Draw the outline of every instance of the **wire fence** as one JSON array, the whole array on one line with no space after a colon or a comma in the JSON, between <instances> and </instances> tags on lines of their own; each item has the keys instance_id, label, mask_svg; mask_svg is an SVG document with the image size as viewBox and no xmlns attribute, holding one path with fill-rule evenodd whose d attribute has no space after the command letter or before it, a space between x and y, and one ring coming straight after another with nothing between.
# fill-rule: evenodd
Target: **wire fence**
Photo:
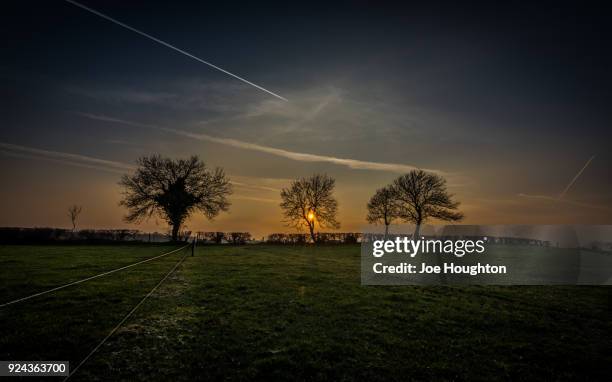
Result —
<instances>
[{"instance_id":1,"label":"wire fence","mask_svg":"<svg viewBox=\"0 0 612 382\"><path fill-rule=\"evenodd\" d=\"M196 245L195 239L192 243L179 249L174 251L175 252L190 247L191 250L187 250L185 253L167 274L138 302L111 330L81 361L75 368L71 370L68 376L63 380L66 381L76 373L80 367L84 365L115 333L137 310L177 269L189 255L193 256Z\"/></svg>"},{"instance_id":2,"label":"wire fence","mask_svg":"<svg viewBox=\"0 0 612 382\"><path fill-rule=\"evenodd\" d=\"M194 245L193 242L182 247L157 256L134 263L108 271L82 279L75 281L56 287L8 302L0 304L0 308L2 308L38 297L44 295L51 293L76 285L102 277L124 270L134 267L138 265L152 261L178 252L190 246Z\"/></svg>"},{"instance_id":3,"label":"wire fence","mask_svg":"<svg viewBox=\"0 0 612 382\"><path fill-rule=\"evenodd\" d=\"M195 238L192 242L181 247L165 253L140 261L88 277L56 287L8 302L0 304L0 308L2 308L48 294L76 285L125 270L136 266L162 258L179 252L185 250L184 254L175 264L160 280L109 332L77 365L64 380L65 382L74 375L119 329L171 275L175 272L188 256L194 256L197 241Z\"/></svg>"}]
</instances>

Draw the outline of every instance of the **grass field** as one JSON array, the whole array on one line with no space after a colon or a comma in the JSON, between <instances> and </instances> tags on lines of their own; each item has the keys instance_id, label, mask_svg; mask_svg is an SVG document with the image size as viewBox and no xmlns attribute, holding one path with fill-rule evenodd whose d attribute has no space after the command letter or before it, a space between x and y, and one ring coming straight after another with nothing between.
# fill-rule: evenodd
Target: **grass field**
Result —
<instances>
[{"instance_id":1,"label":"grass field","mask_svg":"<svg viewBox=\"0 0 612 382\"><path fill-rule=\"evenodd\" d=\"M612 326L609 287L361 287L359 246L298 247L253 245L240 247L222 246L199 246L194 257L188 257L178 270L74 376L73 380L314 380L510 380L609 379L612 362ZM73 368L178 261L184 253L177 253L152 262L18 304L0 308L0 360L69 360ZM169 251L175 247L159 245L134 245L130 246L0 246L0 299L1 303Z\"/></svg>"}]
</instances>

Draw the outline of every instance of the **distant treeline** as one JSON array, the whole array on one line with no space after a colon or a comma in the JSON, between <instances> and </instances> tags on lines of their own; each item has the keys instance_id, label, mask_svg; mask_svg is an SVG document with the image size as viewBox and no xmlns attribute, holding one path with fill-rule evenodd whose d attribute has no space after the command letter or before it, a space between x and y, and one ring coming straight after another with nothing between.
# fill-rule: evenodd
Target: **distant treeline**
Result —
<instances>
[{"instance_id":1,"label":"distant treeline","mask_svg":"<svg viewBox=\"0 0 612 382\"><path fill-rule=\"evenodd\" d=\"M320 232L315 234L315 242L322 244L352 244L359 243L361 240L362 234L353 232L340 232L338 233ZM275 233L268 236L266 242L272 244L305 244L311 241L310 234L293 233Z\"/></svg>"},{"instance_id":2,"label":"distant treeline","mask_svg":"<svg viewBox=\"0 0 612 382\"><path fill-rule=\"evenodd\" d=\"M199 243L218 244L227 243L236 245L240 245L245 244L252 241L252 235L248 232L198 232L196 236Z\"/></svg>"},{"instance_id":3,"label":"distant treeline","mask_svg":"<svg viewBox=\"0 0 612 382\"><path fill-rule=\"evenodd\" d=\"M172 236L168 233L146 233L138 230L122 229L86 229L73 231L69 229L40 227L34 228L6 227L0 227L0 244L43 244L63 242L68 243L107 243L130 242L169 242ZM299 245L311 242L310 234L303 233L275 233L256 241L249 232L198 232L195 234L200 244L223 244L242 245L250 243L289 244ZM360 242L363 234L354 232L338 233L324 233L316 233L316 242L322 244L351 244ZM178 236L178 241L186 241L193 237L191 231L181 231Z\"/></svg>"},{"instance_id":4,"label":"distant treeline","mask_svg":"<svg viewBox=\"0 0 612 382\"><path fill-rule=\"evenodd\" d=\"M255 241L249 232L197 232L198 243L207 244L221 244L225 243L237 245L246 244L252 242L265 242L271 244L305 244L311 242L310 234L304 233L272 233L261 241ZM361 242L361 233L347 233L316 233L316 242L325 244L332 243L344 243L349 244Z\"/></svg>"},{"instance_id":5,"label":"distant treeline","mask_svg":"<svg viewBox=\"0 0 612 382\"><path fill-rule=\"evenodd\" d=\"M8 227L0 227L0 244L41 244L62 242L73 243L104 243L127 242L166 242L170 240L169 234L155 233L143 233L137 230L123 229L87 229L75 231L68 229L40 227L34 228ZM181 236L181 240L184 240L190 236L190 232L184 232Z\"/></svg>"}]
</instances>

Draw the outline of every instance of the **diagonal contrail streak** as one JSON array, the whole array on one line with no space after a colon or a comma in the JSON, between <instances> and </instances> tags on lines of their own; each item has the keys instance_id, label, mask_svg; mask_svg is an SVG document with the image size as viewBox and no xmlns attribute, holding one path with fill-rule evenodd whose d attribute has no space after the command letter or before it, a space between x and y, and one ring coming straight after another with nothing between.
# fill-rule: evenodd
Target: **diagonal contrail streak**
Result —
<instances>
[{"instance_id":1,"label":"diagonal contrail streak","mask_svg":"<svg viewBox=\"0 0 612 382\"><path fill-rule=\"evenodd\" d=\"M67 2L116 24L158 43L206 65L224 73L241 81L267 93L281 100L288 102L288 99L281 96L241 77L204 60L189 53L166 42L139 30L91 8L72 0L64 0Z\"/></svg>"},{"instance_id":2,"label":"diagonal contrail streak","mask_svg":"<svg viewBox=\"0 0 612 382\"><path fill-rule=\"evenodd\" d=\"M585 164L574 177L558 197L558 199L562 199L576 181L588 166L595 157L595 155L592 155Z\"/></svg>"},{"instance_id":3,"label":"diagonal contrail streak","mask_svg":"<svg viewBox=\"0 0 612 382\"><path fill-rule=\"evenodd\" d=\"M157 130L189 138L221 144L227 146L248 150L261 152L302 162L325 162L345 166L352 169L384 171L403 173L418 169L417 167L410 165L395 163L373 162L347 158L341 158L330 156L305 153L292 151L229 138L224 138L216 137L205 134L197 133L155 125L147 124L125 120L102 115L96 115L87 113L77 112L75 113L85 118L126 125ZM423 168L423 170L443 175L447 174L440 170Z\"/></svg>"}]
</instances>

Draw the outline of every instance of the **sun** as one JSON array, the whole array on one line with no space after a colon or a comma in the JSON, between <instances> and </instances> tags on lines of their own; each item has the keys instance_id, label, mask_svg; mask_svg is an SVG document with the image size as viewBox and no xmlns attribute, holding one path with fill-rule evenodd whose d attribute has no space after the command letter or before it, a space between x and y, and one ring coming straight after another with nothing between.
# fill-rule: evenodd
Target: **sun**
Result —
<instances>
[{"instance_id":1,"label":"sun","mask_svg":"<svg viewBox=\"0 0 612 382\"><path fill-rule=\"evenodd\" d=\"M309 221L315 220L314 219L315 215L314 214L311 210L310 212L309 212L307 217Z\"/></svg>"}]
</instances>

